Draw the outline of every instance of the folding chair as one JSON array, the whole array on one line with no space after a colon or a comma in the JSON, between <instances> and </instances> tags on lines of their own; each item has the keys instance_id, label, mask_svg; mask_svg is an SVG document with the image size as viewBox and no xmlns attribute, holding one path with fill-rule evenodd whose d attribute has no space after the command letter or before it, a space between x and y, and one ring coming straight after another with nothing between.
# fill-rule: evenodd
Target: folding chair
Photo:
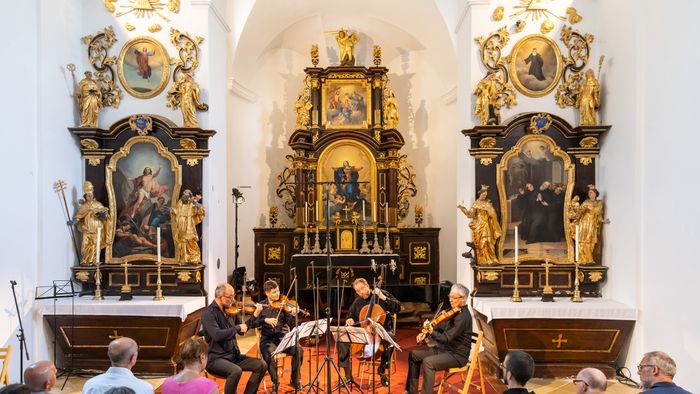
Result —
<instances>
[{"instance_id":1,"label":"folding chair","mask_svg":"<svg viewBox=\"0 0 700 394\"><path fill-rule=\"evenodd\" d=\"M8 372L8 368L11 354L12 350L12 346L8 344L8 347L4 348L0 348L0 358L3 362L2 369L0 373L0 384L7 385L9 384Z\"/></svg>"},{"instance_id":2,"label":"folding chair","mask_svg":"<svg viewBox=\"0 0 700 394\"><path fill-rule=\"evenodd\" d=\"M438 394L443 394L443 386L447 386L453 388L457 388L459 394L467 394L472 386L476 388L477 392L484 394L485 390L483 372L479 357L479 353L483 338L483 331L479 331L475 341L472 333L472 342L474 342L468 363L464 366L459 368L451 368L444 373L439 385ZM464 386L460 389L452 384L447 383L447 379L459 373L464 381ZM479 384L473 384L472 379L474 372L477 368L479 371Z\"/></svg>"}]
</instances>

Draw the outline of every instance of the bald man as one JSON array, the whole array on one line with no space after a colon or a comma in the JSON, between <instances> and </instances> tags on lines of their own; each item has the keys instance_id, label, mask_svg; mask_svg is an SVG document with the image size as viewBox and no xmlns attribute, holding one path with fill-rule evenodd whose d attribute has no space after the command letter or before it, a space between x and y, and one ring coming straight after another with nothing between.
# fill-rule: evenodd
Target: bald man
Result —
<instances>
[{"instance_id":1,"label":"bald man","mask_svg":"<svg viewBox=\"0 0 700 394\"><path fill-rule=\"evenodd\" d=\"M27 386L28 386L32 393L45 393L51 390L56 382L56 368L52 362L48 360L42 360L29 365L24 372L24 379Z\"/></svg>"},{"instance_id":2,"label":"bald man","mask_svg":"<svg viewBox=\"0 0 700 394\"><path fill-rule=\"evenodd\" d=\"M603 372L595 368L583 368L577 375L576 379L573 380L577 394L600 394L606 392L607 382L607 378Z\"/></svg>"},{"instance_id":3,"label":"bald man","mask_svg":"<svg viewBox=\"0 0 700 394\"><path fill-rule=\"evenodd\" d=\"M112 366L104 373L88 380L83 387L82 394L100 394L105 392L112 387L129 387L137 394L153 394L155 389L148 383L135 377L131 371L137 361L138 353L138 345L133 339L126 337L121 337L110 342L108 349L108 356Z\"/></svg>"}]
</instances>

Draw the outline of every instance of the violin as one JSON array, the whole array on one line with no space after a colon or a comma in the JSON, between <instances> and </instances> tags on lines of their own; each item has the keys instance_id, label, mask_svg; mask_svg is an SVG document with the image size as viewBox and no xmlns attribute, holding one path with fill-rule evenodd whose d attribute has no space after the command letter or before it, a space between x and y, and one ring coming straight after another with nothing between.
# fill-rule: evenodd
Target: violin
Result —
<instances>
[{"instance_id":1,"label":"violin","mask_svg":"<svg viewBox=\"0 0 700 394\"><path fill-rule=\"evenodd\" d=\"M242 313L246 314L250 314L254 312L257 306L257 305L253 303L249 303L238 301L234 301L231 306L224 308L224 312L229 316L234 316Z\"/></svg>"},{"instance_id":2,"label":"violin","mask_svg":"<svg viewBox=\"0 0 700 394\"><path fill-rule=\"evenodd\" d=\"M375 338L372 325L367 319L371 319L377 324L383 325L386 319L386 311L378 304L376 299L375 299L361 309L359 316L361 326L367 331L370 338ZM377 337L374 344L371 343L366 345L358 344L351 344L351 354L361 358L366 358L379 357L383 353L384 348L380 341ZM384 267L382 267L382 271L377 281L375 288L380 288L383 281L383 271ZM377 297L373 291L372 297Z\"/></svg>"},{"instance_id":3,"label":"violin","mask_svg":"<svg viewBox=\"0 0 700 394\"><path fill-rule=\"evenodd\" d=\"M421 328L421 332L417 338L417 344L425 340L428 334L432 332L434 328L441 324L450 320L455 316L461 312L462 307L456 307L451 309L442 311L435 316L433 320L429 322L426 320Z\"/></svg>"},{"instance_id":4,"label":"violin","mask_svg":"<svg viewBox=\"0 0 700 394\"><path fill-rule=\"evenodd\" d=\"M279 299L270 303L270 304L264 306L266 306L273 310L283 310L288 313L292 313L296 312L306 317L310 316L310 313L307 311L298 307L298 303L294 300L289 299L286 295L281 295Z\"/></svg>"}]
</instances>

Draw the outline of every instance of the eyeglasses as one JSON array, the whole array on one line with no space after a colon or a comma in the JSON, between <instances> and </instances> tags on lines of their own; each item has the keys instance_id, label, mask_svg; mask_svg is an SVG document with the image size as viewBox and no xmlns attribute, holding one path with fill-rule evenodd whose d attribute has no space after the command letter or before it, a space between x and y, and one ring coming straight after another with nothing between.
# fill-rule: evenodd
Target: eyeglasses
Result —
<instances>
[{"instance_id":1,"label":"eyeglasses","mask_svg":"<svg viewBox=\"0 0 700 394\"><path fill-rule=\"evenodd\" d=\"M574 384L578 383L582 383L586 385L587 387L588 385L589 384L585 381L580 379L574 379L573 382Z\"/></svg>"},{"instance_id":2,"label":"eyeglasses","mask_svg":"<svg viewBox=\"0 0 700 394\"><path fill-rule=\"evenodd\" d=\"M230 294L232 295L224 295L222 296L223 298L232 299L234 298L234 294Z\"/></svg>"},{"instance_id":3,"label":"eyeglasses","mask_svg":"<svg viewBox=\"0 0 700 394\"><path fill-rule=\"evenodd\" d=\"M459 299L464 297L460 295L459 295L449 295L449 298L452 299Z\"/></svg>"},{"instance_id":4,"label":"eyeglasses","mask_svg":"<svg viewBox=\"0 0 700 394\"><path fill-rule=\"evenodd\" d=\"M637 369L639 373L640 372L645 368L648 367L655 367L654 365L646 364L640 364L642 365L637 365Z\"/></svg>"}]
</instances>

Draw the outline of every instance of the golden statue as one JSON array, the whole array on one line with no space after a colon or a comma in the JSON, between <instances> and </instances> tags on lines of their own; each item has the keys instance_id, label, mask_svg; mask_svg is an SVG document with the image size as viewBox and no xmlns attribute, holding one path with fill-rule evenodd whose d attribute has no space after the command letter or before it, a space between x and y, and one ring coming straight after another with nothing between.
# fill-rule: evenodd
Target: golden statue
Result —
<instances>
[{"instance_id":1,"label":"golden statue","mask_svg":"<svg viewBox=\"0 0 700 394\"><path fill-rule=\"evenodd\" d=\"M494 124L499 124L497 119L494 123L495 113L495 109L493 106L493 101L497 98L498 92L498 85L496 80L497 74L495 73L490 73L478 83L474 92L477 97L474 113L479 117L481 125Z\"/></svg>"},{"instance_id":2,"label":"golden statue","mask_svg":"<svg viewBox=\"0 0 700 394\"><path fill-rule=\"evenodd\" d=\"M202 204L200 204L201 196L194 196L189 189L185 189L182 194L181 199L175 202L171 210L173 238L175 245L177 261L181 263L190 263L197 264L201 262L201 252L198 244L199 238L195 227L200 223L205 215L205 210Z\"/></svg>"},{"instance_id":3,"label":"golden statue","mask_svg":"<svg viewBox=\"0 0 700 394\"><path fill-rule=\"evenodd\" d=\"M341 65L355 65L354 46L359 42L359 37L356 32L349 34L347 30L341 28L338 33L339 34L335 37L339 47L340 53L339 57Z\"/></svg>"},{"instance_id":4,"label":"golden statue","mask_svg":"<svg viewBox=\"0 0 700 394\"><path fill-rule=\"evenodd\" d=\"M495 245L497 240L502 234L495 210L489 199L487 199L488 193L488 185L483 185L477 194L478 197L470 209L458 204L458 208L471 220L469 226L472 231L472 238L476 254L477 264L482 265L498 264L498 260L495 253Z\"/></svg>"},{"instance_id":5,"label":"golden statue","mask_svg":"<svg viewBox=\"0 0 700 394\"><path fill-rule=\"evenodd\" d=\"M387 97L384 109L384 127L390 129L394 129L397 127L399 119L399 112L398 107L394 93L392 92L390 96Z\"/></svg>"},{"instance_id":6,"label":"golden statue","mask_svg":"<svg viewBox=\"0 0 700 394\"><path fill-rule=\"evenodd\" d=\"M167 107L176 108L180 107L183 118L183 127L194 128L200 127L196 115L196 111L207 111L209 107L200 101L200 89L198 85L193 79L191 75L187 73L182 73L168 92L168 100Z\"/></svg>"},{"instance_id":7,"label":"golden statue","mask_svg":"<svg viewBox=\"0 0 700 394\"><path fill-rule=\"evenodd\" d=\"M588 198L581 204L579 204L579 196L575 196L572 200L569 206L569 219L571 222L568 229L570 238L575 240L575 229L578 224L579 227L579 252L578 259L580 264L594 264L594 251L600 235L601 225L610 223L610 220L603 218L604 205L602 201L598 200L599 192L594 185L588 185Z\"/></svg>"},{"instance_id":8,"label":"golden statue","mask_svg":"<svg viewBox=\"0 0 700 394\"><path fill-rule=\"evenodd\" d=\"M295 110L297 114L296 129L308 129L310 122L310 111L312 108L310 93L310 89L308 84L309 80L308 75L304 82L305 86L299 94L298 98L295 105Z\"/></svg>"},{"instance_id":9,"label":"golden statue","mask_svg":"<svg viewBox=\"0 0 700 394\"><path fill-rule=\"evenodd\" d=\"M91 182L85 181L83 187L84 199L71 223L77 226L82 235L81 254L81 259L80 264L85 265L96 264L96 259L97 237L98 227L101 227L100 244L100 249L103 249L112 238L108 236L111 231L111 227L109 221L110 216L108 209L104 207L102 203L94 199L94 189Z\"/></svg>"},{"instance_id":10,"label":"golden statue","mask_svg":"<svg viewBox=\"0 0 700 394\"><path fill-rule=\"evenodd\" d=\"M592 69L588 69L585 74L585 79L576 100L576 106L578 107L580 115L580 125L597 125L596 110L600 105L600 86L594 75L594 71Z\"/></svg>"},{"instance_id":11,"label":"golden statue","mask_svg":"<svg viewBox=\"0 0 700 394\"><path fill-rule=\"evenodd\" d=\"M80 110L81 119L79 127L98 127L98 115L99 111L102 107L102 96L101 91L96 81L92 79L92 72L88 71L84 71L85 78L80 81L78 87L78 93L77 98Z\"/></svg>"}]
</instances>

